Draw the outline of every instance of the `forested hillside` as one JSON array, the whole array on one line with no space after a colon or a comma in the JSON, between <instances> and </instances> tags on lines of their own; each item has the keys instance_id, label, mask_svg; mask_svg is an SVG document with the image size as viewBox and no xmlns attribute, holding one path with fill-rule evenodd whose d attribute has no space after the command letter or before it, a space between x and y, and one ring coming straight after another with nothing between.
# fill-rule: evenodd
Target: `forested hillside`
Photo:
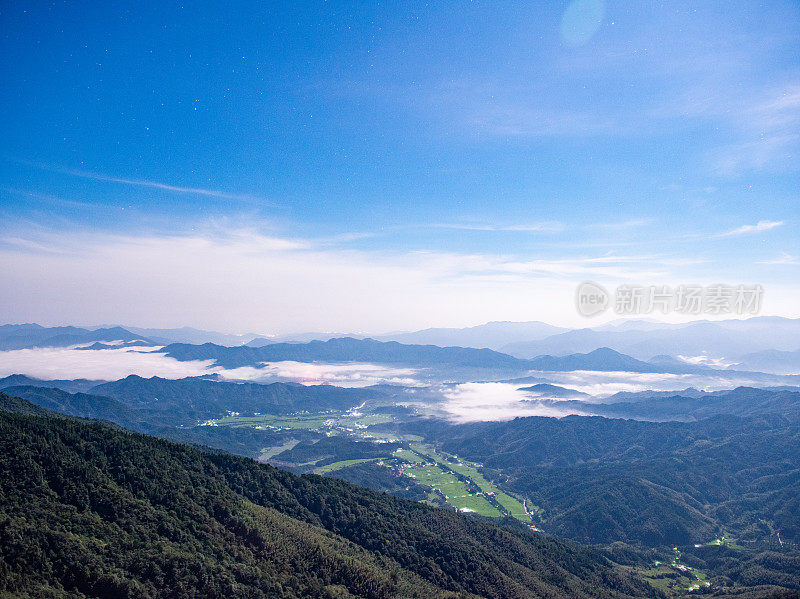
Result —
<instances>
[{"instance_id":1,"label":"forested hillside","mask_svg":"<svg viewBox=\"0 0 800 599\"><path fill-rule=\"evenodd\" d=\"M258 412L281 413L309 410L349 409L382 394L373 390L335 387L330 385L305 385L277 382L269 384L223 382L201 378L167 379L157 377L145 378L131 374L126 378L96 386L90 390L93 394L110 396L136 408L145 408L188 419L215 417L228 411L248 413Z\"/></svg>"},{"instance_id":2,"label":"forested hillside","mask_svg":"<svg viewBox=\"0 0 800 599\"><path fill-rule=\"evenodd\" d=\"M0 584L3 592L26 596L167 597L444 597L448 596L525 597L560 596L585 597L656 596L656 592L610 565L599 553L522 530L504 529L455 514L316 476L300 477L239 457L201 452L190 447L115 429L101 423L40 416L42 409L0 394L0 407L18 412L0 411Z\"/></svg>"},{"instance_id":3,"label":"forested hillside","mask_svg":"<svg viewBox=\"0 0 800 599\"><path fill-rule=\"evenodd\" d=\"M660 423L571 416L560 420L551 418L519 418L509 422L490 422L456 426L434 422L410 427L428 438L439 438L443 450L483 463L486 469L506 481L510 488L528 497L543 509L544 530L584 542L595 543L622 541L642 543L651 546L703 543L724 529L733 530L752 547L768 547L781 542L800 543L800 427L791 420L776 416L753 418L719 416L692 423Z\"/></svg>"}]
</instances>

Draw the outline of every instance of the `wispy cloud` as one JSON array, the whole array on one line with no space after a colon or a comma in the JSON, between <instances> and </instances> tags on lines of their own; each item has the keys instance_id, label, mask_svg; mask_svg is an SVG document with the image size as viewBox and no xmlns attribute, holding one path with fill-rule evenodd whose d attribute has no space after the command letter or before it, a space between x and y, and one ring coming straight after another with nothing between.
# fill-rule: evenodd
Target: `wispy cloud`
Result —
<instances>
[{"instance_id":1,"label":"wispy cloud","mask_svg":"<svg viewBox=\"0 0 800 599\"><path fill-rule=\"evenodd\" d=\"M800 85L792 84L784 87L757 94L756 99L740 99L728 104L723 117L729 119L734 115L733 125L739 130L740 141L717 149L711 152L714 170L717 174L735 176L750 170L766 170L796 168L795 157L800 146L800 135L797 130L800 123Z\"/></svg>"},{"instance_id":2,"label":"wispy cloud","mask_svg":"<svg viewBox=\"0 0 800 599\"><path fill-rule=\"evenodd\" d=\"M722 237L762 232L770 230L783 225L784 221L771 221L763 220L753 225L745 225L719 235Z\"/></svg>"},{"instance_id":3,"label":"wispy cloud","mask_svg":"<svg viewBox=\"0 0 800 599\"><path fill-rule=\"evenodd\" d=\"M780 256L776 258L759 262L760 264L773 265L800 265L800 258L794 255L790 254L786 252L781 252Z\"/></svg>"},{"instance_id":4,"label":"wispy cloud","mask_svg":"<svg viewBox=\"0 0 800 599\"><path fill-rule=\"evenodd\" d=\"M178 186L167 184L155 181L114 177L95 173L72 170L68 170L64 173L74 176L93 180L137 186L152 188L171 192L205 196L226 199L251 201L255 199L251 196L246 194L240 194L217 190L210 189Z\"/></svg>"},{"instance_id":5,"label":"wispy cloud","mask_svg":"<svg viewBox=\"0 0 800 599\"><path fill-rule=\"evenodd\" d=\"M174 193L194 195L250 202L260 200L249 194L243 194L213 189L182 186L165 183L159 181L118 177L95 172L71 169L25 162L40 169L80 178L96 181L156 189Z\"/></svg>"},{"instance_id":6,"label":"wispy cloud","mask_svg":"<svg viewBox=\"0 0 800 599\"><path fill-rule=\"evenodd\" d=\"M504 225L496 225L485 223L436 223L419 225L423 227L478 231L517 232L559 232L564 230L564 225L558 222L542 222L535 223Z\"/></svg>"},{"instance_id":7,"label":"wispy cloud","mask_svg":"<svg viewBox=\"0 0 800 599\"><path fill-rule=\"evenodd\" d=\"M621 256L608 254L602 256L573 258L567 259L539 259L520 261L511 260L498 263L494 271L512 274L531 275L535 274L569 278L576 277L602 277L614 280L652 280L661 278L669 274L669 269L657 256Z\"/></svg>"},{"instance_id":8,"label":"wispy cloud","mask_svg":"<svg viewBox=\"0 0 800 599\"><path fill-rule=\"evenodd\" d=\"M781 133L779 134L759 134L750 140L722 147L711 152L713 164L712 170L718 175L729 176L737 176L744 172L754 170L770 170L778 168L788 167L793 164L792 156L796 154L798 143L800 136L792 133Z\"/></svg>"},{"instance_id":9,"label":"wispy cloud","mask_svg":"<svg viewBox=\"0 0 800 599\"><path fill-rule=\"evenodd\" d=\"M13 194L43 203L73 208L90 209L96 210L100 207L95 204L73 200L69 200L49 194L42 193L37 191L26 190L6 187L0 187L0 191Z\"/></svg>"},{"instance_id":10,"label":"wispy cloud","mask_svg":"<svg viewBox=\"0 0 800 599\"><path fill-rule=\"evenodd\" d=\"M648 217L644 218L637 218L614 222L602 222L592 223L586 226L589 229L597 230L618 231L643 227L653 223L654 219Z\"/></svg>"}]
</instances>

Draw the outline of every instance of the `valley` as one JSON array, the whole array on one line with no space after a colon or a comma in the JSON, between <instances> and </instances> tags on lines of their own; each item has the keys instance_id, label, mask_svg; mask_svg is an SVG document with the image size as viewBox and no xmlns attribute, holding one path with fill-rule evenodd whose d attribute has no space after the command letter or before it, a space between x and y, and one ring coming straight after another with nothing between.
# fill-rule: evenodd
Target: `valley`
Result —
<instances>
[{"instance_id":1,"label":"valley","mask_svg":"<svg viewBox=\"0 0 800 599\"><path fill-rule=\"evenodd\" d=\"M130 375L117 380L79 379L40 379L16 373L0 380L0 390L67 417L102 419L139 432L198 447L212 455L237 454L311 480L338 480L465 518L544 538L563 538L600 552L616 568L666 596L712 593L720 589L775 587L798 592L800 466L794 456L800 443L800 390L793 377L749 373L747 382L768 381L770 385L726 387L741 380L742 372L708 369L686 372L649 372L655 368L606 350L535 362L543 367L565 370L537 370L496 353L487 354L358 340L338 340L299 347L275 344L269 352L305 359L338 359L342 362L298 362L291 372L319 374L324 369L361 379L357 386L336 386L303 379L253 381L214 374L177 378ZM255 349L181 345L169 351L182 359L210 351L231 368L242 369ZM82 349L100 358L141 350L134 345L120 349ZM373 380L376 373L402 372L412 376L412 381ZM362 362L369 352L390 362ZM495 364L488 369L477 363L485 355ZM636 372L618 370L629 364ZM587 366L609 370L579 370Z\"/></svg>"},{"instance_id":2,"label":"valley","mask_svg":"<svg viewBox=\"0 0 800 599\"><path fill-rule=\"evenodd\" d=\"M234 413L221 418L208 421L200 425L238 428L251 427L257 430L273 430L283 432L301 431L330 437L335 436L355 444L374 443L379 454L382 446L386 446L386 452L375 457L346 459L330 462L330 456L326 455L301 463L288 461L300 441L293 438L280 446L262 448L259 460L291 468L297 471L333 475L354 466L372 464L387 469L410 485L421 485L429 495L426 501L434 505L445 505L462 512L497 518L513 517L535 528L531 517L521 501L500 490L479 472L479 465L461 460L457 456L438 452L418 435L387 433L384 425L401 422L393 416L380 412L381 405L374 406L379 411L374 411L363 404L345 412L300 413L281 416L260 414L245 416Z\"/></svg>"}]
</instances>

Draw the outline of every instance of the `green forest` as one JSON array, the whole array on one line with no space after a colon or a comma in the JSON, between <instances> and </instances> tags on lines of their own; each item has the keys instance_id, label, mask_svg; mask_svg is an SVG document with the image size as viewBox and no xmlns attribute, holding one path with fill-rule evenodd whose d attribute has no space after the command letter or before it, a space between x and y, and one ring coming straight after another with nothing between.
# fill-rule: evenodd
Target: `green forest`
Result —
<instances>
[{"instance_id":1,"label":"green forest","mask_svg":"<svg viewBox=\"0 0 800 599\"><path fill-rule=\"evenodd\" d=\"M516 528L503 527L312 474L300 477L245 458L205 451L94 422L54 416L26 401L0 396L0 582L3 593L13 596L46 597L423 597L606 597L659 596L656 590L597 551Z\"/></svg>"}]
</instances>

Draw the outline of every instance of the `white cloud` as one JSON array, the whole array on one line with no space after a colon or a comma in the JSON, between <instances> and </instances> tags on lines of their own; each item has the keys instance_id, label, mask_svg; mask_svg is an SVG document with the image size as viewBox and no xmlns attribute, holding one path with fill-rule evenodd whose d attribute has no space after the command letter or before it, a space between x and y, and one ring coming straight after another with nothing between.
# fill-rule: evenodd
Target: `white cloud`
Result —
<instances>
[{"instance_id":1,"label":"white cloud","mask_svg":"<svg viewBox=\"0 0 800 599\"><path fill-rule=\"evenodd\" d=\"M607 396L622 391L633 392L647 390L679 390L690 386L699 384L699 378L692 375L685 375L653 373L614 372L592 371L573 371L569 372L548 372L543 375L552 382L559 385L565 385L593 396Z\"/></svg>"},{"instance_id":2,"label":"white cloud","mask_svg":"<svg viewBox=\"0 0 800 599\"><path fill-rule=\"evenodd\" d=\"M363 387L380 383L388 383L412 386L420 384L413 369L363 363L332 364L318 363L284 362L266 363L259 367L244 367L228 369L213 365L213 360L179 361L160 352L160 347L89 350L76 346L64 348L40 348L0 351L0 378L17 373L44 380L83 378L93 380L116 380L134 374L145 378L155 376L170 379L217 374L225 379L264 382L280 380L308 384L328 384L345 387Z\"/></svg>"},{"instance_id":3,"label":"white cloud","mask_svg":"<svg viewBox=\"0 0 800 599\"><path fill-rule=\"evenodd\" d=\"M714 368L727 368L734 365L735 363L723 357L713 357L704 353L697 356L690 356L678 355L677 357L681 360L689 364L710 366Z\"/></svg>"},{"instance_id":4,"label":"white cloud","mask_svg":"<svg viewBox=\"0 0 800 599\"><path fill-rule=\"evenodd\" d=\"M84 378L92 380L114 380L134 374L144 377L158 376L171 379L210 374L211 361L193 361L181 362L157 352L155 348L87 350L72 348L39 348L4 351L0 352L0 376L4 377L13 374L22 374L41 379L67 379Z\"/></svg>"},{"instance_id":5,"label":"white cloud","mask_svg":"<svg viewBox=\"0 0 800 599\"><path fill-rule=\"evenodd\" d=\"M763 220L754 225L744 225L735 229L722 234L719 236L729 236L753 233L757 233L770 230L783 225L784 221L769 221Z\"/></svg>"},{"instance_id":6,"label":"white cloud","mask_svg":"<svg viewBox=\"0 0 800 599\"><path fill-rule=\"evenodd\" d=\"M560 259L530 258L489 254L464 254L430 251L399 252L348 250L301 239L264 236L254 231L222 231L218 229L200 234L165 236L136 236L87 233L18 234L0 247L0 319L11 322L129 322L139 326L170 327L178 324L218 330L290 333L312 330L361 330L378 331L472 324L493 320L552 320L578 319L571 305L575 287L580 280L649 280L667 274L672 266L657 256L592 255Z\"/></svg>"},{"instance_id":7,"label":"white cloud","mask_svg":"<svg viewBox=\"0 0 800 599\"><path fill-rule=\"evenodd\" d=\"M448 419L458 422L469 422L493 420L508 420L521 416L542 416L559 417L580 413L573 409L562 409L549 403L530 399L530 395L518 389L519 385L505 383L491 382L489 383L465 383L445 387L442 391L444 402L438 407Z\"/></svg>"},{"instance_id":8,"label":"white cloud","mask_svg":"<svg viewBox=\"0 0 800 599\"><path fill-rule=\"evenodd\" d=\"M760 377L752 377L745 375L687 374L581 371L559 372L536 373L555 385L571 387L600 399L621 391L637 392L646 390L665 391L677 391L690 387L707 391L730 389L740 386L763 386L787 384L786 379L776 376L771 380ZM726 360L720 364L728 364Z\"/></svg>"},{"instance_id":9,"label":"white cloud","mask_svg":"<svg viewBox=\"0 0 800 599\"><path fill-rule=\"evenodd\" d=\"M262 381L273 380L288 380L308 385L327 384L344 387L362 387L382 383L387 383L408 386L417 386L421 383L415 378L416 370L408 368L396 368L377 364L363 363L330 364L322 363L310 363L291 361L265 363L259 367L244 367L217 371L226 378L240 380Z\"/></svg>"},{"instance_id":10,"label":"white cloud","mask_svg":"<svg viewBox=\"0 0 800 599\"><path fill-rule=\"evenodd\" d=\"M524 385L495 382L471 382L441 387L440 391L443 401L433 407L440 413L455 422L467 422L509 420L516 417L535 416L562 417L569 415L590 415L592 411L591 405L576 407L559 399L535 398L519 389ZM678 391L689 387L693 387L709 391L732 388L742 385L754 385L754 381L746 377L734 379L702 375L685 375L646 373L618 372L575 371L535 373L556 385L564 385L597 397L582 399L586 403L596 402L601 398L621 391L634 392L647 390L666 391ZM780 384L778 376L774 384Z\"/></svg>"},{"instance_id":11,"label":"white cloud","mask_svg":"<svg viewBox=\"0 0 800 599\"><path fill-rule=\"evenodd\" d=\"M616 222L598 222L587 225L587 228L591 230L605 230L614 232L618 232L622 230L638 228L646 226L653 223L655 219L647 217L649 218L637 218Z\"/></svg>"}]
</instances>

